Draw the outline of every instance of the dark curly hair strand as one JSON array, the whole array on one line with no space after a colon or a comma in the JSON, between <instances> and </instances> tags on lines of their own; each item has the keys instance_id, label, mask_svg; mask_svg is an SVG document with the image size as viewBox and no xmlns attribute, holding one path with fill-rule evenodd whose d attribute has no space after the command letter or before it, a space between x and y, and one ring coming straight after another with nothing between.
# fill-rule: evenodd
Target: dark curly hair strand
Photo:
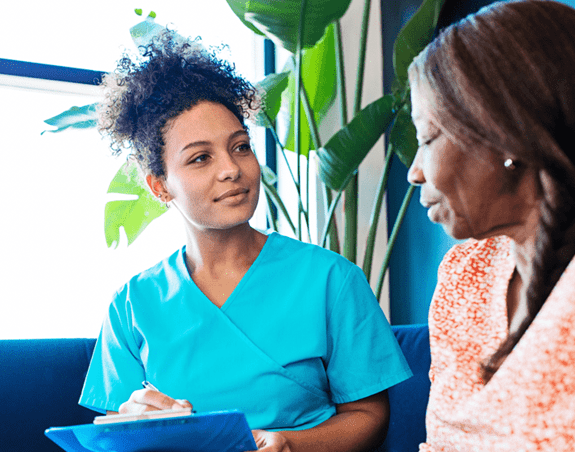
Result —
<instances>
[{"instance_id":1,"label":"dark curly hair strand","mask_svg":"<svg viewBox=\"0 0 575 452\"><path fill-rule=\"evenodd\" d=\"M215 51L208 52L199 44L198 39L182 41L176 33L167 29L148 46L140 48L142 56L132 58L126 54L119 61L116 70L106 75L103 81L105 98L98 108L98 131L110 139L113 152L118 155L124 149L129 149L132 157L137 161L144 173L161 177L166 175L163 157L164 140L163 135L170 120L201 102L208 101L219 103L228 108L245 127L244 119L259 107L259 101L255 88L247 81L236 74L234 66L218 58Z\"/></svg>"}]
</instances>

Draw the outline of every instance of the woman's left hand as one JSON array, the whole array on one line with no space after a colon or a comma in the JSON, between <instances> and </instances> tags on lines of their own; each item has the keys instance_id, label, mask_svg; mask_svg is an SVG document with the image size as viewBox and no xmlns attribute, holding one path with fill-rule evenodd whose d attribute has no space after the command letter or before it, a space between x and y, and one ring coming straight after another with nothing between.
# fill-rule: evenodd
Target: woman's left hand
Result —
<instances>
[{"instance_id":1,"label":"woman's left hand","mask_svg":"<svg viewBox=\"0 0 575 452\"><path fill-rule=\"evenodd\" d=\"M291 452L287 439L284 436L277 432L272 432L264 430L252 430L253 437L258 448L258 451L265 452Z\"/></svg>"}]
</instances>

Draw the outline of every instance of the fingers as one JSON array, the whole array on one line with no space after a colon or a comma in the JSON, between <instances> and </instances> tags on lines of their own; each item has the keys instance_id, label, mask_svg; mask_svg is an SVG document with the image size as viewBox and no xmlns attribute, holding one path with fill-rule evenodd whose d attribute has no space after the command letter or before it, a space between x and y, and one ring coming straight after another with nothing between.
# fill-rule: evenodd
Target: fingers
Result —
<instances>
[{"instance_id":1,"label":"fingers","mask_svg":"<svg viewBox=\"0 0 575 452\"><path fill-rule=\"evenodd\" d=\"M129 400L120 406L119 411L121 414L128 413L140 414L149 411L188 408L193 408L189 401L181 399L176 400L160 392L150 389L141 389L133 392L131 395Z\"/></svg>"},{"instance_id":2,"label":"fingers","mask_svg":"<svg viewBox=\"0 0 575 452\"><path fill-rule=\"evenodd\" d=\"M250 451L253 452L291 452L291 448L290 448L286 438L277 432L271 432L263 430L252 430L252 434L257 447L258 447L257 451Z\"/></svg>"},{"instance_id":3,"label":"fingers","mask_svg":"<svg viewBox=\"0 0 575 452\"><path fill-rule=\"evenodd\" d=\"M187 400L183 399L176 399L176 401L180 406L184 408L188 408L193 409L193 405Z\"/></svg>"}]
</instances>

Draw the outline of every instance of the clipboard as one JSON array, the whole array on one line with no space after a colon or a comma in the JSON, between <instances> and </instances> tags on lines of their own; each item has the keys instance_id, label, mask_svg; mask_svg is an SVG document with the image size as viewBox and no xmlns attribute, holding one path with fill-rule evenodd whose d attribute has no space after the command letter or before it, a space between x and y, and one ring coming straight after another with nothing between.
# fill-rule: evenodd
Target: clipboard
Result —
<instances>
[{"instance_id":1,"label":"clipboard","mask_svg":"<svg viewBox=\"0 0 575 452\"><path fill-rule=\"evenodd\" d=\"M65 427L52 427L45 431L46 436L67 452L129 452L152 451L187 452L236 452L255 451L257 448L244 414L238 410L200 413L171 418L149 419L103 424L88 424Z\"/></svg>"}]
</instances>

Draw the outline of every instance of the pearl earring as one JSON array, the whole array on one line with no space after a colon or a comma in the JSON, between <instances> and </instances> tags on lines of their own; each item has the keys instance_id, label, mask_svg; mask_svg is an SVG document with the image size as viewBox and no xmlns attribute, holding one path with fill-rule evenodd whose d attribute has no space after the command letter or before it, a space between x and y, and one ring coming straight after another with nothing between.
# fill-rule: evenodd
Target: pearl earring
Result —
<instances>
[{"instance_id":1,"label":"pearl earring","mask_svg":"<svg viewBox=\"0 0 575 452\"><path fill-rule=\"evenodd\" d=\"M507 170L511 171L515 169L516 169L516 165L514 161L510 158L509 158L504 161L504 166Z\"/></svg>"}]
</instances>

